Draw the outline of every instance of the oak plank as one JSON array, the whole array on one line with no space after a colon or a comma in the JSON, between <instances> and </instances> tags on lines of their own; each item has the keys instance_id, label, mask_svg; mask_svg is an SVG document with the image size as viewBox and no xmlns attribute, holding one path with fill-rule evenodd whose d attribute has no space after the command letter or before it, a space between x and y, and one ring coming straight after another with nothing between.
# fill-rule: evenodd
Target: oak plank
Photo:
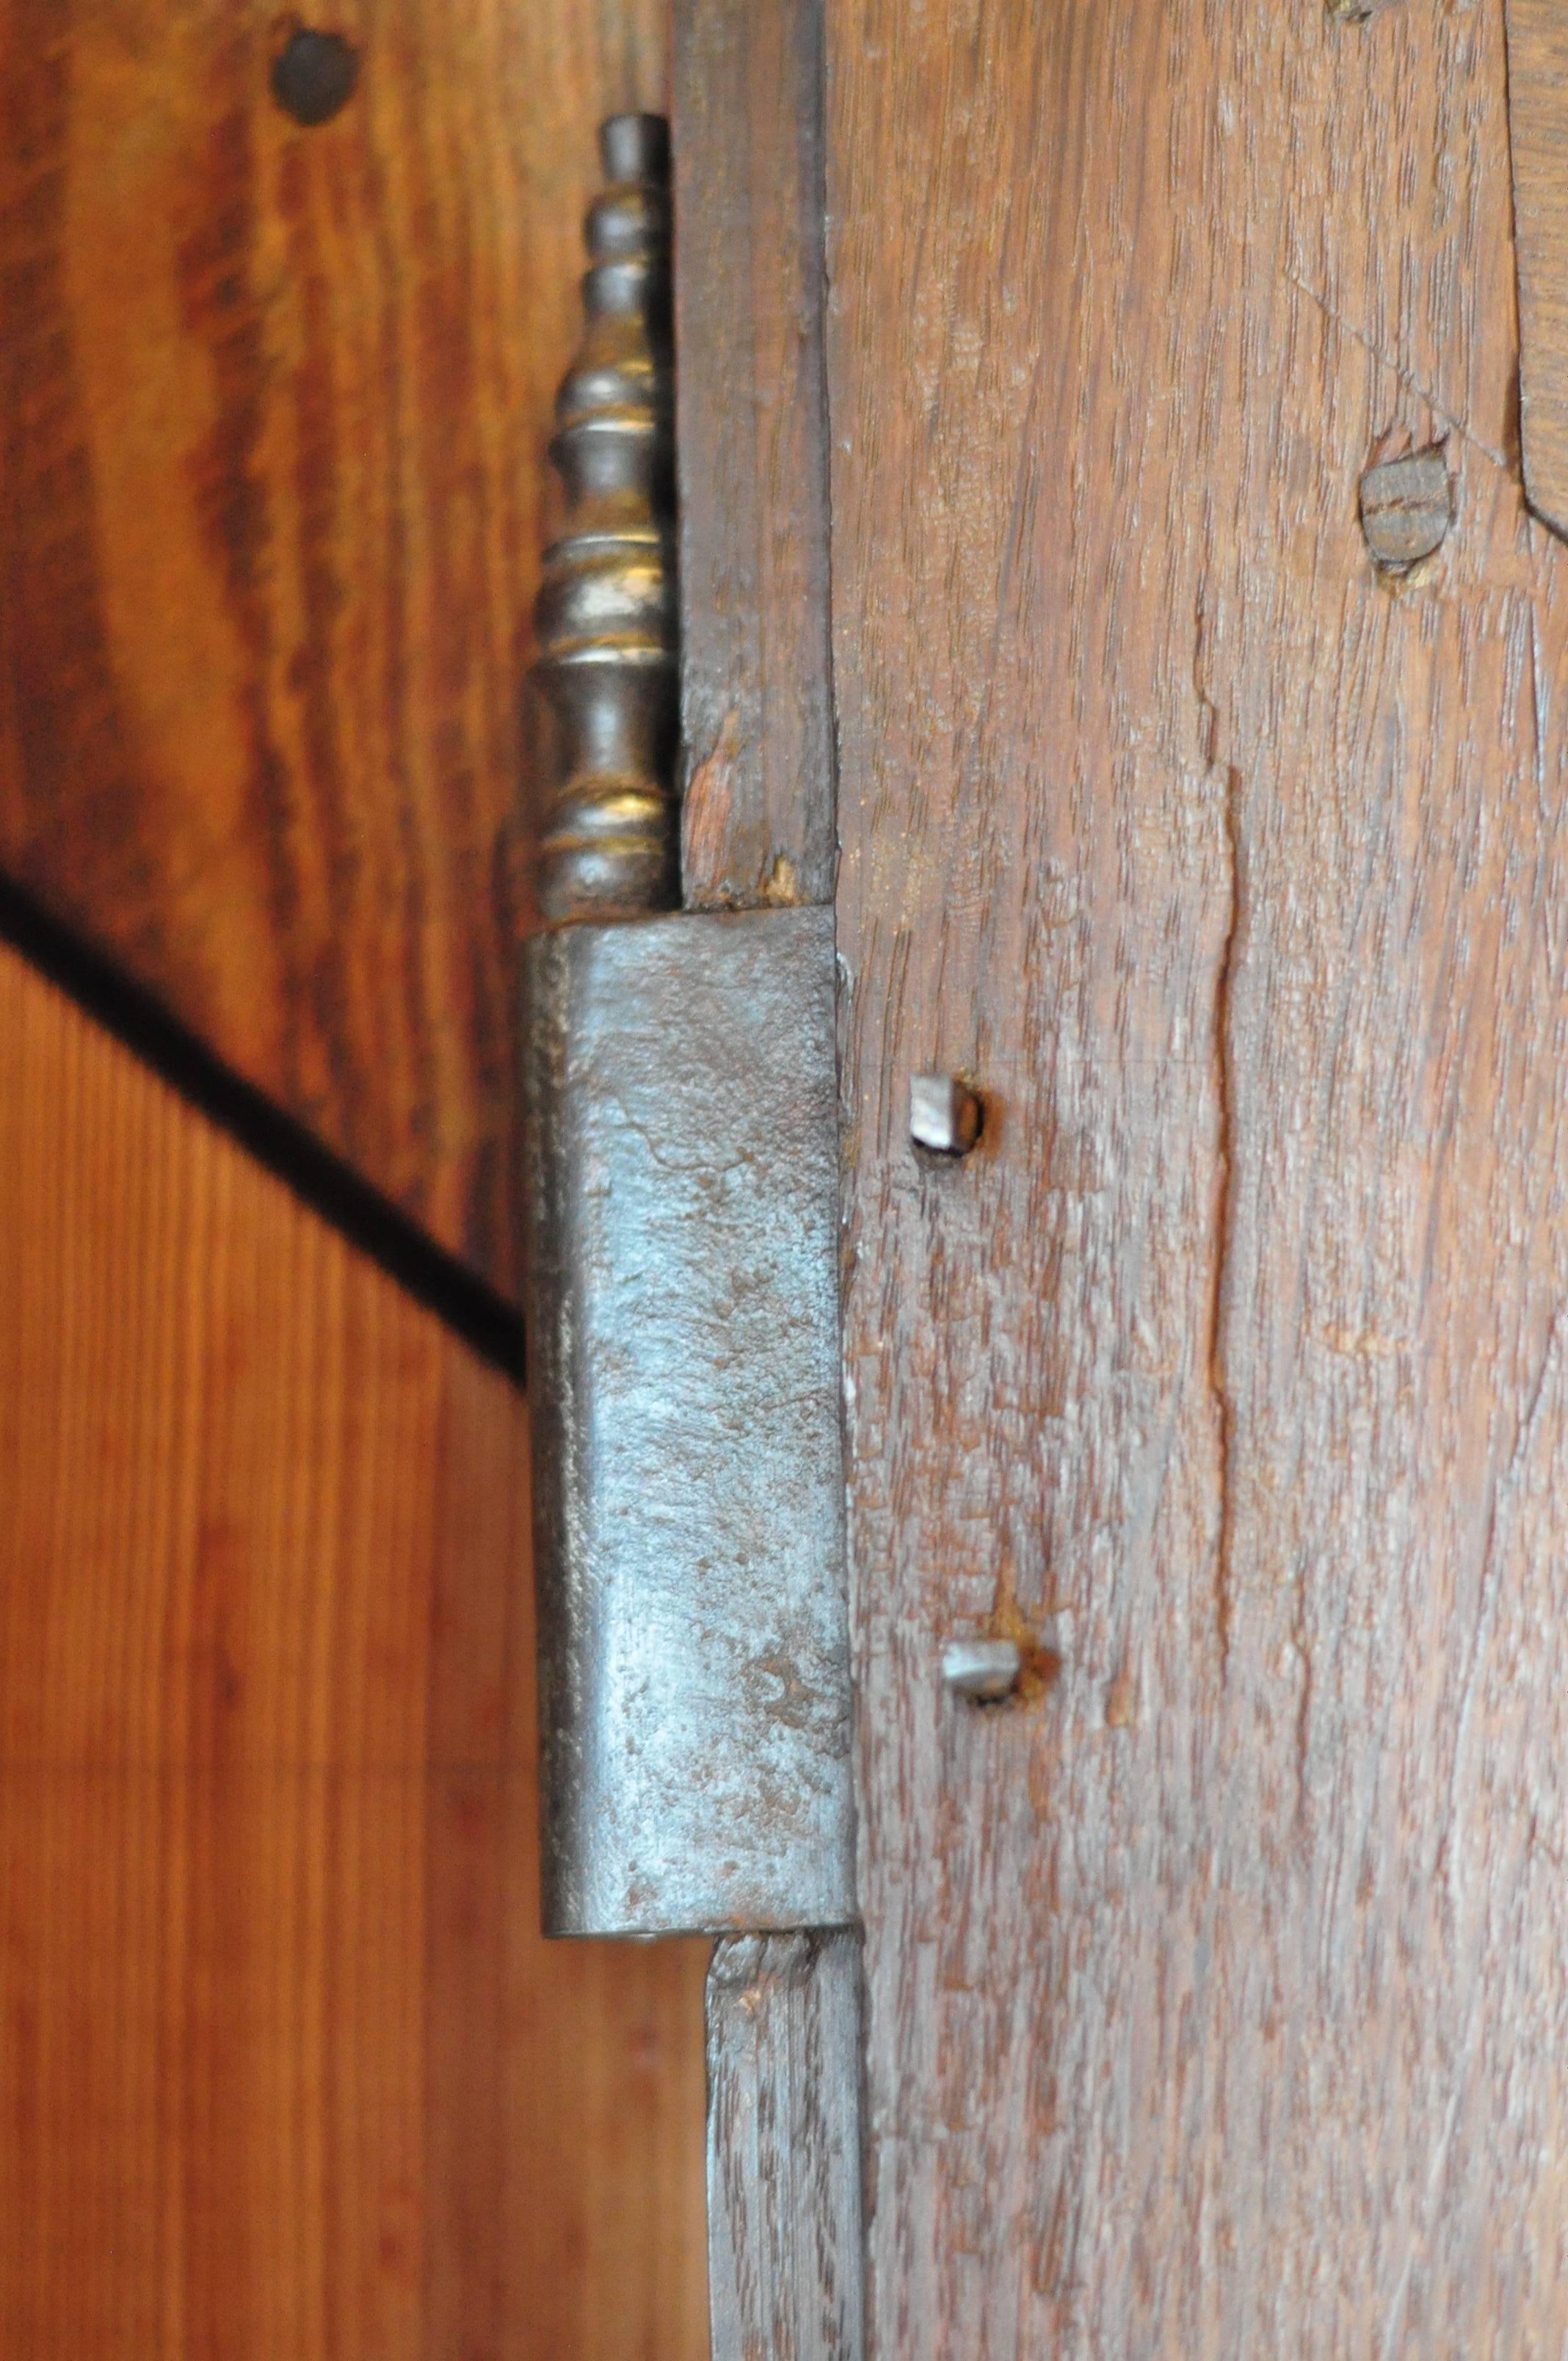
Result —
<instances>
[{"instance_id":1,"label":"oak plank","mask_svg":"<svg viewBox=\"0 0 1568 2361\"><path fill-rule=\"evenodd\" d=\"M673 71L677 435L681 500L683 884L687 907L742 907L831 900L835 857L829 670L826 426L823 376L820 11L812 0L675 0Z\"/></svg>"},{"instance_id":2,"label":"oak plank","mask_svg":"<svg viewBox=\"0 0 1568 2361\"><path fill-rule=\"evenodd\" d=\"M690 2361L706 2352L703 2188L702 1945L562 1949L539 1938L525 1437L517 1390L6 949L0 958L0 2318L7 2354L352 2361L532 2352Z\"/></svg>"},{"instance_id":3,"label":"oak plank","mask_svg":"<svg viewBox=\"0 0 1568 2361\"><path fill-rule=\"evenodd\" d=\"M521 707L532 609L555 497L544 459L555 386L577 337L582 214L596 181L596 123L613 108L663 104L666 36L658 0L518 8L488 0L345 0L331 20L358 60L352 93L332 119L304 127L274 98L269 77L288 24L262 0L16 0L0 29L0 863L49 911L120 962L201 1038L505 1294L513 1286L514 943L521 915L512 818L528 783Z\"/></svg>"},{"instance_id":4,"label":"oak plank","mask_svg":"<svg viewBox=\"0 0 1568 2361\"><path fill-rule=\"evenodd\" d=\"M859 1937L854 1930L727 1938L715 1947L707 1984L709 2293L714 2361L766 2354L772 2361L860 2361L863 2317L862 2221L858 2102L861 2053Z\"/></svg>"},{"instance_id":5,"label":"oak plank","mask_svg":"<svg viewBox=\"0 0 1568 2361\"><path fill-rule=\"evenodd\" d=\"M1315 11L1146 0L1041 10L828 0L829 390L848 1139L846 1355L866 1961L872 2352L880 2356L1406 2353L1521 2361L1568 2336L1568 1888L1563 1871L1568 1476L1565 719L1564 555L1524 511L1511 439L1514 332L1502 8L1389 8L1357 25ZM1397 449L1437 446L1454 478L1453 525L1420 573L1379 572L1357 517L1362 474ZM970 1631L1035 1639L1055 1675L989 1710L945 1697L941 1647ZM921 1167L906 1139L910 1073L972 1074L987 1116L970 1158Z\"/></svg>"}]
</instances>

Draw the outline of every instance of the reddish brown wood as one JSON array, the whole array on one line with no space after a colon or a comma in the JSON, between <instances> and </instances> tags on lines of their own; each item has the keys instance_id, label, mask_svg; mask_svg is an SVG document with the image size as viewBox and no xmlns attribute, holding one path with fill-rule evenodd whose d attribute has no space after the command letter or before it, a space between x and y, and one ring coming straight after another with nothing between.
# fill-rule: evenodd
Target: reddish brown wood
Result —
<instances>
[{"instance_id":1,"label":"reddish brown wood","mask_svg":"<svg viewBox=\"0 0 1568 2361\"><path fill-rule=\"evenodd\" d=\"M690 2361L706 2353L701 1993L707 1946L546 1947L539 1938L524 1433L517 1392L8 952L0 956L0 2348L19 2361L440 2361L527 2354Z\"/></svg>"},{"instance_id":2,"label":"reddish brown wood","mask_svg":"<svg viewBox=\"0 0 1568 2361\"><path fill-rule=\"evenodd\" d=\"M1043 9L828 0L829 395L850 1165L846 1342L860 1706L872 2350L879 2356L1442 2355L1524 2361L1568 2337L1568 1884L1563 1864L1568 1658L1567 1203L1568 603L1562 551L1524 513L1513 443L1514 323L1502 9L1387 8L1363 26L1240 0L1123 0ZM1454 479L1454 524L1420 576L1380 575L1357 519L1359 479L1390 448L1441 444ZM942 1642L985 1630L1039 1642L1035 1694L988 1710L944 1696ZM906 1138L909 1074L972 1072L987 1108L971 1157L918 1165Z\"/></svg>"},{"instance_id":3,"label":"reddish brown wood","mask_svg":"<svg viewBox=\"0 0 1568 2361\"><path fill-rule=\"evenodd\" d=\"M0 862L50 909L121 961L210 1045L503 1291L512 1284L512 814L525 770L520 716L530 616L549 524L544 456L555 387L579 334L580 217L598 174L595 125L611 108L662 104L665 33L658 0L516 8L499 0L345 0L330 19L359 60L354 92L331 121L303 128L273 98L269 75L287 22L263 0L16 0L0 25Z\"/></svg>"},{"instance_id":4,"label":"reddish brown wood","mask_svg":"<svg viewBox=\"0 0 1568 2361\"><path fill-rule=\"evenodd\" d=\"M676 221L677 425L680 459L685 902L693 908L826 902L832 895L835 859L828 653L827 493L822 341L821 60L819 11L811 0L676 0L673 76Z\"/></svg>"}]
</instances>

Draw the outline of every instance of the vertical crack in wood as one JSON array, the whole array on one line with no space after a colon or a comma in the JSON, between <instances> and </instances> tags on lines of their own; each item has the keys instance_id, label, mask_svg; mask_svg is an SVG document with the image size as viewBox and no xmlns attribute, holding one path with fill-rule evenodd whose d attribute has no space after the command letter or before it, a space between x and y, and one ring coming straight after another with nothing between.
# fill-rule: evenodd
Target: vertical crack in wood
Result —
<instances>
[{"instance_id":1,"label":"vertical crack in wood","mask_svg":"<svg viewBox=\"0 0 1568 2361\"><path fill-rule=\"evenodd\" d=\"M1234 1609L1234 1507L1232 1453L1235 1411L1229 1381L1226 1327L1230 1311L1234 1188L1234 1098L1233 988L1235 950L1241 916L1243 849L1240 815L1241 778L1234 766L1225 766L1224 809L1230 894L1225 932L1215 973L1214 1055L1219 1131L1215 1181L1216 1208L1213 1281L1209 1335L1209 1381L1216 1410L1220 1503L1216 1566L1216 1617L1222 1679L1228 1673Z\"/></svg>"},{"instance_id":2,"label":"vertical crack in wood","mask_svg":"<svg viewBox=\"0 0 1568 2361\"><path fill-rule=\"evenodd\" d=\"M1245 903L1245 846L1242 824L1243 781L1238 768L1221 760L1218 712L1207 685L1203 597L1201 589L1194 609L1193 686L1199 708L1201 753L1212 777L1223 774L1228 906L1216 969L1212 1038L1218 1126L1215 1165L1212 1276L1207 1340L1207 1378L1215 1415L1219 1508L1214 1575L1215 1617L1222 1681L1228 1672L1234 1610L1234 1511L1232 1450L1235 1414L1228 1374L1226 1327L1230 1311L1234 1184L1234 1057L1232 996L1236 948Z\"/></svg>"}]
</instances>

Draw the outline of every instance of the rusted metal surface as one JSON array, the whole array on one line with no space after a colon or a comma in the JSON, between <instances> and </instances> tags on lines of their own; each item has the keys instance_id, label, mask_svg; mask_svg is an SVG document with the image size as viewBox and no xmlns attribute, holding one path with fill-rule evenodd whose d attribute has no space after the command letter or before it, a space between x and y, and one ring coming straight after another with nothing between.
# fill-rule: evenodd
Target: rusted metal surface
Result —
<instances>
[{"instance_id":1,"label":"rusted metal surface","mask_svg":"<svg viewBox=\"0 0 1568 2361\"><path fill-rule=\"evenodd\" d=\"M863 2285L858 2097L860 2075L860 1956L856 1936L841 1932L738 1938L717 1946L707 1982L707 2044L709 2098L707 2152L711 2341L714 2361L744 2361L764 2354L775 2361L858 2361L863 2348Z\"/></svg>"},{"instance_id":2,"label":"rusted metal surface","mask_svg":"<svg viewBox=\"0 0 1568 2361\"><path fill-rule=\"evenodd\" d=\"M569 498L565 530L548 554L535 619L541 655L534 674L558 728L536 848L536 899L546 924L640 915L677 903L677 825L673 786L677 703L673 387L670 309L668 128L660 116L630 115L609 118L599 134L608 186L588 211L585 341L560 390L553 455Z\"/></svg>"},{"instance_id":3,"label":"rusted metal surface","mask_svg":"<svg viewBox=\"0 0 1568 2361\"><path fill-rule=\"evenodd\" d=\"M550 1933L611 1935L839 1925L852 1914L852 1868L839 1356L837 1118L832 913L806 910L679 916L635 926L569 927L527 946L524 1041L526 1282L540 1614L545 1924Z\"/></svg>"}]
</instances>

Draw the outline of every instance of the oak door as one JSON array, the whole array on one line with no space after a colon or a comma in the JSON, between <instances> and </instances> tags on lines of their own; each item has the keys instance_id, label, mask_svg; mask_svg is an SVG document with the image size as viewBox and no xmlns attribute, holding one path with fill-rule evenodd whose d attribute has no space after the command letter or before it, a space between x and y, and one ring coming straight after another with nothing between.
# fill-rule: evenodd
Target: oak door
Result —
<instances>
[{"instance_id":1,"label":"oak door","mask_svg":"<svg viewBox=\"0 0 1568 2361\"><path fill-rule=\"evenodd\" d=\"M1568 1381L1564 1340L1566 553L1523 497L1508 76L1501 2L1262 9L1233 0L999 7L973 0L827 0L827 379L846 1152L845 1347L865 1954L870 2349L874 2356L1544 2356L1568 2336L1568 1884L1563 1878ZM912 1073L966 1075L986 1107L971 1155L922 1162L908 1137ZM1016 1639L1029 1675L1008 1705L977 1708L944 1689L943 1646L965 1633Z\"/></svg>"}]
</instances>

